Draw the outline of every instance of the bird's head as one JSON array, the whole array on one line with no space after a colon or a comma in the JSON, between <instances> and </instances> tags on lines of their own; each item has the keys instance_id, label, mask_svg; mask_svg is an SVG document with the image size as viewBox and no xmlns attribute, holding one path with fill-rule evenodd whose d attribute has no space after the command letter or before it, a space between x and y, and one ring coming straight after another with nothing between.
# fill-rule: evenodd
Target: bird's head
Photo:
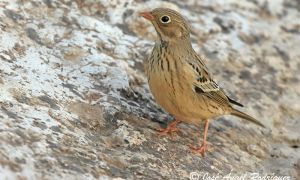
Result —
<instances>
[{"instance_id":1,"label":"bird's head","mask_svg":"<svg viewBox=\"0 0 300 180\"><path fill-rule=\"evenodd\" d=\"M153 25L159 37L162 41L166 41L168 42L173 41L177 41L180 39L189 39L190 35L190 29L188 24L186 20L177 12L173 10L166 8L157 8L149 12L148 11L142 12L139 14L142 16L146 19L150 21Z\"/></svg>"}]
</instances>

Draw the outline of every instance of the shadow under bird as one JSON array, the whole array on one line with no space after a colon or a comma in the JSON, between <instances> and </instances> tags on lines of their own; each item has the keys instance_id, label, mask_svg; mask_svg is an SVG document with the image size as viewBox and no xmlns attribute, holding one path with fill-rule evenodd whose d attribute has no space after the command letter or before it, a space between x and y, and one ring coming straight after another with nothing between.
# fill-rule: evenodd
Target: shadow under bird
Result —
<instances>
[{"instance_id":1,"label":"shadow under bird","mask_svg":"<svg viewBox=\"0 0 300 180\"><path fill-rule=\"evenodd\" d=\"M254 123L260 126L264 127L262 123L250 116L234 108L233 105L244 106L230 98L224 92L212 78L204 62L203 57L199 56L192 47L190 36L190 27L185 19L177 12L173 10L165 8L158 8L148 12L141 12L140 15L151 22L157 32L158 40L155 44L150 57L145 63L145 69L150 89L156 101L161 107L174 116L174 121L165 129L160 130L162 134L167 134L178 130L175 126L181 122L197 124L205 120L204 137L200 146L190 146L193 152L200 153L203 157L207 149L207 144L206 140L209 123L209 119L228 114L237 116Z\"/></svg>"}]
</instances>

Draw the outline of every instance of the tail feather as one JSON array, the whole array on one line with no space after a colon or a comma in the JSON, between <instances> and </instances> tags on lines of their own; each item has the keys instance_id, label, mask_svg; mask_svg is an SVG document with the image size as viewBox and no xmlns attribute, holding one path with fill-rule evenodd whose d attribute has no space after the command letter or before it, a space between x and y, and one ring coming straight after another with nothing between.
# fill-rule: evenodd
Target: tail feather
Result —
<instances>
[{"instance_id":1,"label":"tail feather","mask_svg":"<svg viewBox=\"0 0 300 180\"><path fill-rule=\"evenodd\" d=\"M232 110L231 115L233 115L249 121L256 124L257 125L262 126L260 127L265 127L262 123L257 120L249 115L247 115L247 114L235 109L233 109L233 112Z\"/></svg>"}]
</instances>

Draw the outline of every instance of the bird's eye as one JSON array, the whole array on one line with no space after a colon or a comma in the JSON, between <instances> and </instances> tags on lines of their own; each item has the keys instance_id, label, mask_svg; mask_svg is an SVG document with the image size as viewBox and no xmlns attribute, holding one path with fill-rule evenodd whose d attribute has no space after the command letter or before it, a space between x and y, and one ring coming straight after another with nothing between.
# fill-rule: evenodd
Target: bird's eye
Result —
<instances>
[{"instance_id":1,"label":"bird's eye","mask_svg":"<svg viewBox=\"0 0 300 180\"><path fill-rule=\"evenodd\" d=\"M160 18L161 22L166 24L167 23L171 22L171 20L169 16L165 15Z\"/></svg>"}]
</instances>

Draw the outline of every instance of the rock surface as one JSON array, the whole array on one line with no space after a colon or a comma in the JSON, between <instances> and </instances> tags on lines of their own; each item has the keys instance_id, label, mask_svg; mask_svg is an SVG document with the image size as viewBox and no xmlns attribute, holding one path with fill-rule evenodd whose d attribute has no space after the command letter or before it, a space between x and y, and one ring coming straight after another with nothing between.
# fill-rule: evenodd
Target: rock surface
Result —
<instances>
[{"instance_id":1,"label":"rock surface","mask_svg":"<svg viewBox=\"0 0 300 180\"><path fill-rule=\"evenodd\" d=\"M167 1L113 0L109 1L101 0L45 0L41 1L17 0L1 0L0 5L0 179L109 179L113 178L126 179L188 179L191 172L206 173L213 175L242 175L246 173L260 173L258 175L289 176L293 179L300 178L300 45L300 0L224 1L191 0L185 1ZM150 24L136 15L139 11L155 7L169 7L180 11L191 22L193 45L197 51L208 58L207 64L216 80L232 98L237 99L245 105L244 111L261 120L268 128L262 129L231 116L222 117L211 122L208 140L211 145L207 156L203 158L190 152L187 144L196 143L203 129L187 124L180 125L181 132L173 137L159 137L155 129L169 122L170 117L156 105L149 91L144 73L142 64L151 51L156 33Z\"/></svg>"}]
</instances>

